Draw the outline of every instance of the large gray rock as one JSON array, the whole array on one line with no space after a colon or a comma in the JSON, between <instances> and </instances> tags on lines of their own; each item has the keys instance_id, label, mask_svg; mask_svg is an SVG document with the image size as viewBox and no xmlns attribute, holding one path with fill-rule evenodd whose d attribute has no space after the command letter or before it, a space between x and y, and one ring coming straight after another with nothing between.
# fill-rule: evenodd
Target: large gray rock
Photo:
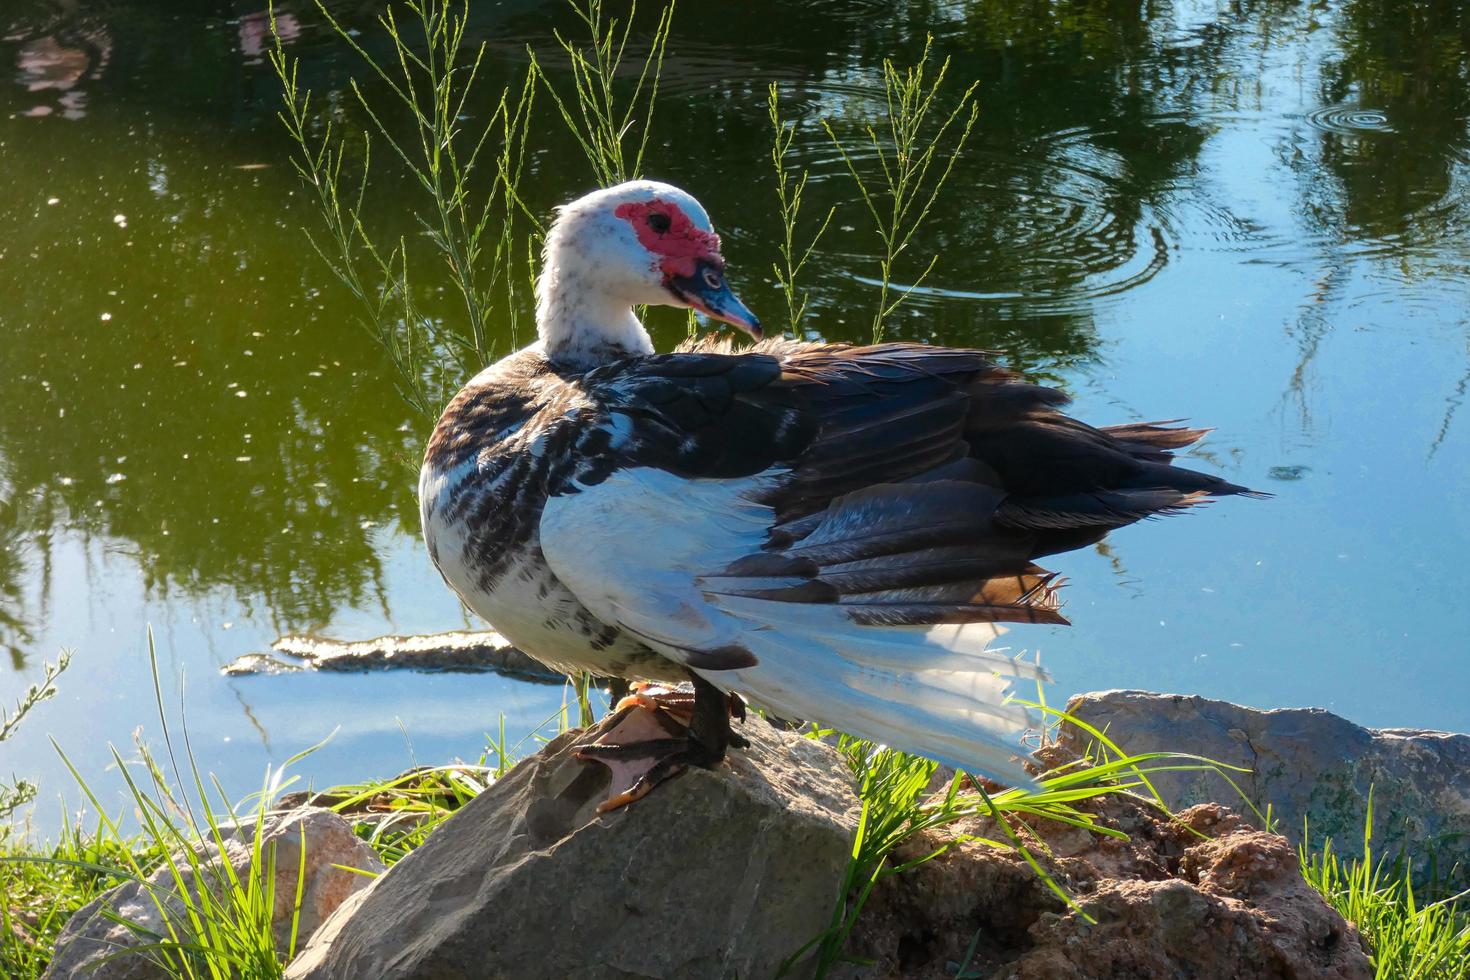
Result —
<instances>
[{"instance_id":1,"label":"large gray rock","mask_svg":"<svg viewBox=\"0 0 1470 980\"><path fill-rule=\"evenodd\" d=\"M165 913L182 939L189 937L184 892L197 908L200 893L193 867L179 854L171 862L179 871L178 881L166 863L149 876L146 885L134 881L113 888L79 910L69 921L58 938L56 952L44 976L50 980L168 980L174 975L145 953L117 956L119 952L148 943L136 930L167 936ZM293 909L305 841L305 872L297 929L297 948L350 895L366 887L370 879L345 868L379 873L386 869L373 850L353 834L350 824L335 813L324 809L301 809L266 816L260 840L263 858L274 852L274 884L273 935L277 951L285 955L290 945ZM247 874L251 866L256 825L251 822L238 825L223 837L224 856L239 877ZM204 887L217 897L222 896L227 875L219 859L221 849L213 840L196 846L204 872ZM133 924L134 929L107 916L106 909Z\"/></svg>"},{"instance_id":2,"label":"large gray rock","mask_svg":"<svg viewBox=\"0 0 1470 980\"><path fill-rule=\"evenodd\" d=\"M839 756L828 746L781 731L755 718L741 729L751 743L715 771L692 769L625 809L598 816L594 806L606 796L609 778L604 767L574 759L570 747L583 733L563 734L461 810L427 842L337 911L286 973L293 980L432 978L607 980L626 978L770 978L786 958L824 929L839 891L856 823L856 797Z\"/></svg>"},{"instance_id":3,"label":"large gray rock","mask_svg":"<svg viewBox=\"0 0 1470 980\"><path fill-rule=\"evenodd\" d=\"M1305 817L1312 841L1319 843L1330 836L1337 852L1360 856L1369 788L1374 788L1373 847L1379 855L1407 850L1420 871L1433 860L1444 875L1458 862L1462 881L1470 867L1470 735L1411 729L1368 730L1322 709L1258 710L1207 698L1125 690L1083 694L1072 699L1067 710L1096 727L1130 753L1160 750L1194 754L1252 770L1232 775L1246 795L1262 812L1269 804L1282 832L1299 843ZM1167 803L1176 808L1214 800L1236 806L1235 792L1215 773L1180 772L1150 777ZM1063 740L1077 748L1087 741L1085 733L1065 725Z\"/></svg>"}]
</instances>

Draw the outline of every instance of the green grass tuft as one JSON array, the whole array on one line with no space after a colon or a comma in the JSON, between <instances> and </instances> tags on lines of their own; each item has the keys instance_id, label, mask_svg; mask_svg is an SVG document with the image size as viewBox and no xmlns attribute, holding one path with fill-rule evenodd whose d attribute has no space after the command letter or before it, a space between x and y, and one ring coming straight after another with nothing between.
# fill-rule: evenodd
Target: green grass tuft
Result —
<instances>
[{"instance_id":1,"label":"green grass tuft","mask_svg":"<svg viewBox=\"0 0 1470 980\"><path fill-rule=\"evenodd\" d=\"M815 730L812 737L834 739L857 781L861 810L851 856L827 929L787 959L785 970L815 949L817 980L846 958L843 950L873 890L883 879L933 859L961 841L980 843L1019 854L1054 893L1085 918L1086 914L1034 856L1011 823L1021 816L1053 821L1126 840L1120 831L1100 825L1092 814L1075 806L1080 802L1114 794L1130 794L1151 800L1162 812L1168 812L1149 780L1149 775L1180 770L1224 772L1232 767L1196 756L1164 752L1127 754L1098 730L1079 719L1039 702L1019 701L1048 718L1047 743L1059 724L1077 725L1093 739L1094 750L1083 766L1080 760L1039 775L1035 786L988 792L976 779L960 772L941 796L927 791L938 765L932 761L829 730ZM964 836L907 862L895 864L892 859L898 848L919 834L972 816L990 815L1005 839Z\"/></svg>"},{"instance_id":2,"label":"green grass tuft","mask_svg":"<svg viewBox=\"0 0 1470 980\"><path fill-rule=\"evenodd\" d=\"M1346 920L1355 923L1369 946L1378 980L1467 980L1470 976L1470 890L1427 902L1420 897L1428 890L1415 885L1406 860L1374 859L1372 847L1373 799L1370 791L1365 819L1362 858L1347 860L1337 854L1329 837L1316 852L1311 849L1306 827L1299 851L1302 875Z\"/></svg>"}]
</instances>

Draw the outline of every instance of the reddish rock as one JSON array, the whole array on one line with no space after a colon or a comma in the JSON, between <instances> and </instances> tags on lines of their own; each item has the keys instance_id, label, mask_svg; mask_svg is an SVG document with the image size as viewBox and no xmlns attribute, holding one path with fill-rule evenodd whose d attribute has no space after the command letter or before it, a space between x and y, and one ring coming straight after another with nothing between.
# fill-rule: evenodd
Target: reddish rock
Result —
<instances>
[{"instance_id":1,"label":"reddish rock","mask_svg":"<svg viewBox=\"0 0 1470 980\"><path fill-rule=\"evenodd\" d=\"M1294 850L1283 837L1256 831L1224 807L1204 803L1170 819L1139 799L1116 797L1078 805L1097 815L1101 824L1129 834L1127 842L1045 821L1020 830L1030 850L1094 921L1067 907L1016 854L965 837L1005 839L989 819L969 820L922 837L906 848L899 860L916 858L950 842L950 851L905 874L886 878L859 922L850 951L875 962L872 967L852 973L867 980L952 977L973 941L977 946L964 975L992 980L1098 980L1123 976L1132 980L1203 980L1341 978L1368 980L1374 975L1355 929L1302 880Z\"/></svg>"}]
</instances>

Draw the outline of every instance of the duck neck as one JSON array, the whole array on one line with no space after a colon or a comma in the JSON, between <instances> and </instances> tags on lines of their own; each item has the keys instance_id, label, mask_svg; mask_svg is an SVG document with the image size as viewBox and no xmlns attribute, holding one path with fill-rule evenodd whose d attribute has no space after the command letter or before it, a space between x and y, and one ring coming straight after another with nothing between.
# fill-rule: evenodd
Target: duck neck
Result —
<instances>
[{"instance_id":1,"label":"duck neck","mask_svg":"<svg viewBox=\"0 0 1470 980\"><path fill-rule=\"evenodd\" d=\"M548 262L538 287L537 328L544 353L551 360L590 367L628 356L653 354L653 346L647 331L633 312L631 303L612 296L602 286L554 262Z\"/></svg>"}]
</instances>

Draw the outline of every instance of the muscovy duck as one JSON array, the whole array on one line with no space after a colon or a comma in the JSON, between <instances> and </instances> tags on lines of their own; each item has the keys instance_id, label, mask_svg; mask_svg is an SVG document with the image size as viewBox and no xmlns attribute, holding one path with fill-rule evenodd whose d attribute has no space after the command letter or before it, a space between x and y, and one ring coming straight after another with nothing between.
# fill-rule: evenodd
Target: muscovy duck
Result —
<instances>
[{"instance_id":1,"label":"muscovy duck","mask_svg":"<svg viewBox=\"0 0 1470 980\"><path fill-rule=\"evenodd\" d=\"M561 671L694 685L692 696L674 687L647 688L619 710L646 714L640 734L582 747L627 784L605 806L623 805L690 764L712 765L741 740L729 726L741 693L780 716L813 720L1012 784L1028 778L1015 758L1027 712L1005 699L1010 684L1040 676L1038 668L989 648L1004 623L1061 623L1054 576L1035 560L1095 543L1115 528L1248 489L1171 463L1171 452L1195 442L1205 431L1145 423L1096 428L1060 413L1065 394L1025 382L976 351L906 343L861 346L762 338L759 322L727 286L719 239L702 205L677 187L642 179L597 191L561 208L548 234L537 294L538 341L483 370L448 404L427 446L418 491L431 560L464 602L528 654ZM641 303L688 307L748 332L757 343L742 349L711 339L658 355L632 308Z\"/></svg>"}]
</instances>

